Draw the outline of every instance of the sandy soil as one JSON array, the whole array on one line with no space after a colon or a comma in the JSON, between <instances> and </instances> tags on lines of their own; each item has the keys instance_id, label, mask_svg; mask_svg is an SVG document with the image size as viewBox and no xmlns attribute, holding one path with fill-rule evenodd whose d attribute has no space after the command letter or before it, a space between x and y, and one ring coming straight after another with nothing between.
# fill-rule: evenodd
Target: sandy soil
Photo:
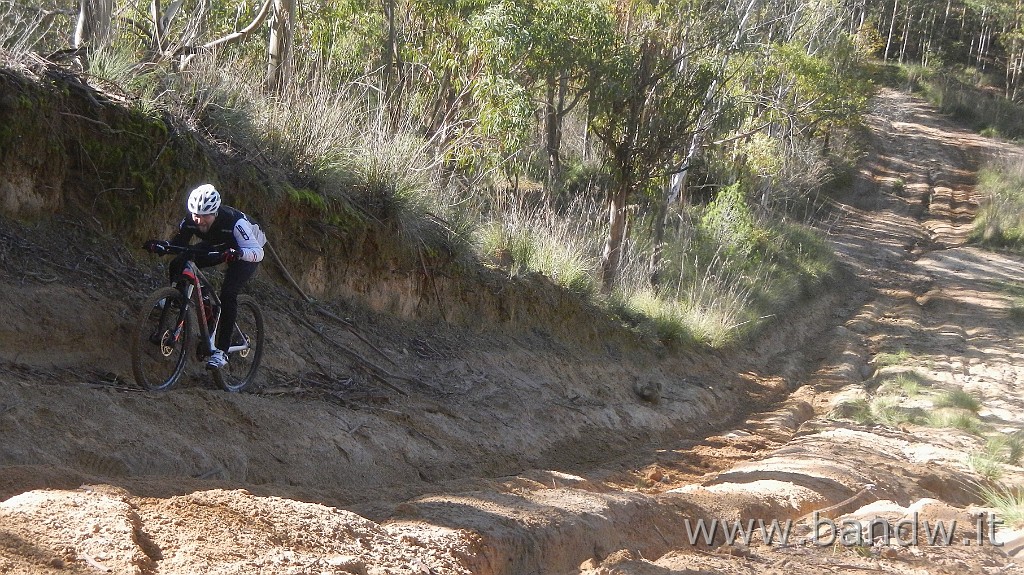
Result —
<instances>
[{"instance_id":1,"label":"sandy soil","mask_svg":"<svg viewBox=\"0 0 1024 575\"><path fill-rule=\"evenodd\" d=\"M213 388L200 368L168 394L142 393L131 382L125 342L141 293L161 283L162 265L93 230L87 218L0 219L0 438L0 573L293 574L347 573L478 574L943 573L1024 573L1024 533L1001 523L990 531L978 488L996 474L979 466L986 439L957 429L912 424L863 426L846 417L852 401L874 395L891 380L914 381L914 391L893 395L893 408L935 413L942 392L960 388L980 400L979 414L985 435L1011 434L1024 428L1020 322L1010 312L1024 282L1020 259L964 246L975 198L973 172L986 157L1019 151L958 129L911 96L886 90L876 99L870 122L873 149L848 197L836 203L831 236L843 259L843 278L751 346L710 355L658 348L578 309L561 330L466 328L404 321L337 302L319 304L358 327L353 331L270 281L260 280L273 337L259 391L235 396ZM749 526L778 522L789 538L727 541L720 524ZM1000 482L1024 482L1024 468L1002 463ZM949 528L958 526L948 544L928 539L940 521ZM904 527L889 545L872 537L887 525ZM537 279L538 309L558 298ZM707 539L693 534L700 520L719 526ZM832 524L848 529L849 542L832 538ZM864 537L854 521L876 530Z\"/></svg>"}]
</instances>

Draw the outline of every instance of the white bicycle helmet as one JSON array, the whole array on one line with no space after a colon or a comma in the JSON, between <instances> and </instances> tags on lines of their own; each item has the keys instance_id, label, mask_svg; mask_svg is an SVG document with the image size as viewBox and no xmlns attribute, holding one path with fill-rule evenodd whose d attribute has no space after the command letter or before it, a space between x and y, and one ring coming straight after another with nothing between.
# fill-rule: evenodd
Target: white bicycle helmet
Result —
<instances>
[{"instance_id":1,"label":"white bicycle helmet","mask_svg":"<svg viewBox=\"0 0 1024 575\"><path fill-rule=\"evenodd\" d=\"M212 184L203 184L192 191L189 196L187 203L188 210L192 213L198 215L216 214L221 206L221 196Z\"/></svg>"}]
</instances>

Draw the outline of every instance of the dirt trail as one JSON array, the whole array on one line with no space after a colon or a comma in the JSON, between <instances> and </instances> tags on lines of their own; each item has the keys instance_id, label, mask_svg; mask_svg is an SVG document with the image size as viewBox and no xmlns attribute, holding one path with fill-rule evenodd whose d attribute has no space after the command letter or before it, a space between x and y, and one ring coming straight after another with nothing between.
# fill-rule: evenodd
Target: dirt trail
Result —
<instances>
[{"instance_id":1,"label":"dirt trail","mask_svg":"<svg viewBox=\"0 0 1024 575\"><path fill-rule=\"evenodd\" d=\"M124 352L109 342L124 341L132 307L88 288L104 274L51 254L45 267L25 265L54 242L53 223L4 223L0 304L9 318L0 339L0 573L503 573L671 574L828 572L1024 573L1024 534L1000 526L996 541L975 541L978 473L968 457L985 446L978 436L947 427L860 425L842 417L854 401L901 375L920 391L899 396L899 409L931 411L941 390L962 389L981 399L980 418L990 434L1024 429L1020 324L1008 312L1024 280L1020 259L963 246L974 207L973 173L982 157L1019 152L955 128L911 96L884 90L870 118L874 149L848 198L837 204L832 236L848 271L834 292L815 301L754 348L732 356L673 355L596 331L580 344L545 333L466 333L440 325L410 325L344 308L389 358L388 367L418 383L397 392L324 352L324 338L302 327L302 310L282 294L268 298L269 317L282 328L269 361L270 377L262 393L234 396L204 387L201 373L170 394L145 394L124 385ZM812 520L870 520L877 516L912 525L957 520L960 530L950 545L823 545L826 533L811 531ZM698 520L792 522L790 541L726 544L721 535L688 543ZM375 356L342 328L321 320L318 332ZM131 256L74 225L95 253L101 247L126 262ZM657 402L637 400L635 387L661 386ZM1002 481L1020 484L1024 469L1002 464ZM113 324L110 333L88 334L89 322ZM158 283L161 268L155 265L140 271ZM105 321L111 308L122 310L122 323Z\"/></svg>"}]
</instances>

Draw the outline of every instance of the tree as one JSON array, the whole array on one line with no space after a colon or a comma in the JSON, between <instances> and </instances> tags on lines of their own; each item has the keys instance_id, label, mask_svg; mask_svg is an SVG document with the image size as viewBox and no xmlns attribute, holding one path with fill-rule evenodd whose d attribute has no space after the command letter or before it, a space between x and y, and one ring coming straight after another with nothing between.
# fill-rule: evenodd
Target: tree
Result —
<instances>
[{"instance_id":1,"label":"tree","mask_svg":"<svg viewBox=\"0 0 1024 575\"><path fill-rule=\"evenodd\" d=\"M283 91L289 78L289 63L293 34L295 5L294 0L274 0L274 10L271 22L268 49L267 90L273 94L280 95Z\"/></svg>"},{"instance_id":2,"label":"tree","mask_svg":"<svg viewBox=\"0 0 1024 575\"><path fill-rule=\"evenodd\" d=\"M613 34L613 21L605 3L593 0L548 0L528 2L501 1L487 9L474 21L474 45L482 55L487 77L478 94L489 107L484 113L507 118L507 124L529 120L523 113L540 118L539 127L547 164L546 189L549 195L559 186L562 171L560 151L564 119L592 90ZM488 90L505 91L503 96ZM514 120L511 115L521 116Z\"/></svg>"},{"instance_id":3,"label":"tree","mask_svg":"<svg viewBox=\"0 0 1024 575\"><path fill-rule=\"evenodd\" d=\"M75 30L72 41L72 49L87 47L93 50L106 46L110 40L112 29L112 20L114 4L114 0L79 0L79 7Z\"/></svg>"},{"instance_id":4,"label":"tree","mask_svg":"<svg viewBox=\"0 0 1024 575\"><path fill-rule=\"evenodd\" d=\"M653 13L639 7L620 12L618 33L612 55L593 94L594 115L590 127L607 150L607 159L615 182L608 194L609 231L601 258L602 288L606 293L611 290L616 280L621 259L627 221L627 206L631 195L648 189L652 182L660 182L675 163L679 141L694 133L703 100L713 81L712 68L693 57L694 53L679 50L664 34Z\"/></svg>"}]
</instances>

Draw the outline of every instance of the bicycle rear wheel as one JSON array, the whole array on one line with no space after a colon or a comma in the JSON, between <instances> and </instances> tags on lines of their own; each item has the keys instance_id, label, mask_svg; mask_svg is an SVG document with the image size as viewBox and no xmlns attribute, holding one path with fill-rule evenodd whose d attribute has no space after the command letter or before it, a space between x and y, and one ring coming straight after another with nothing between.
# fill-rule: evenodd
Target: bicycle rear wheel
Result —
<instances>
[{"instance_id":1,"label":"bicycle rear wheel","mask_svg":"<svg viewBox=\"0 0 1024 575\"><path fill-rule=\"evenodd\" d=\"M231 340L231 347L248 344L246 349L229 353L228 364L222 368L213 371L213 376L218 385L230 392L241 392L253 385L261 360L265 342L264 321L261 309L251 296L243 295L238 298L238 312Z\"/></svg>"},{"instance_id":2,"label":"bicycle rear wheel","mask_svg":"<svg viewBox=\"0 0 1024 575\"><path fill-rule=\"evenodd\" d=\"M193 336L192 318L185 308L185 299L179 291L169 286L153 292L144 302L132 341L132 365L137 384L148 390L167 390L176 383L184 371Z\"/></svg>"}]
</instances>

